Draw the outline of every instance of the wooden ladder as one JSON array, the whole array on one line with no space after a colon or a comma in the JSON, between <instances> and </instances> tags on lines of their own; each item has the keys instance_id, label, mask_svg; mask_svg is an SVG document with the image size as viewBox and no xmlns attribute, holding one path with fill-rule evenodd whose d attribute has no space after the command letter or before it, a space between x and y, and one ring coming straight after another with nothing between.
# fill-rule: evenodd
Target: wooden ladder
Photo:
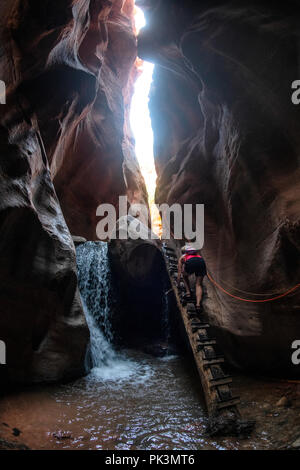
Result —
<instances>
[{"instance_id":1,"label":"wooden ladder","mask_svg":"<svg viewBox=\"0 0 300 470\"><path fill-rule=\"evenodd\" d=\"M217 353L217 340L210 334L211 329L210 324L203 314L196 313L195 302L192 301L186 302L184 298L185 290L183 283L177 288L178 264L178 260L175 250L164 243L163 246L163 253L171 284L190 344L201 381L209 416L216 418L230 416L231 421L234 419L239 420L241 416L238 406L240 402L239 397L233 396L231 388L232 378L224 373L223 367L225 360L223 356ZM252 431L254 425L254 422L247 422Z\"/></svg>"}]
</instances>

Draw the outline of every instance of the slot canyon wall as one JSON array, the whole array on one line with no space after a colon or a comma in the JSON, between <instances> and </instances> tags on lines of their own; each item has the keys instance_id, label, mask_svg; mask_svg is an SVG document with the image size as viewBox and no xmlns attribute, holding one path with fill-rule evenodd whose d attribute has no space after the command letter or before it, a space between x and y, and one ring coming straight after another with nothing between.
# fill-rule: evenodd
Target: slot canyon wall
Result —
<instances>
[{"instance_id":1,"label":"slot canyon wall","mask_svg":"<svg viewBox=\"0 0 300 470\"><path fill-rule=\"evenodd\" d=\"M138 4L145 10L148 25L141 31L138 41L138 53L141 58L155 62L156 68L150 103L155 140L155 152L158 180L156 199L158 203L205 203L205 242L203 253L211 276L226 289L237 296L248 299L265 299L284 292L297 284L300 277L299 253L300 241L300 180L299 176L300 136L300 107L291 104L292 82L300 78L300 14L298 2L215 1L139 0ZM270 303L243 302L230 297L206 281L207 296L204 304L227 356L233 365L260 373L300 375L299 366L291 364L292 342L300 337L300 305L299 290L288 296Z\"/></svg>"},{"instance_id":2,"label":"slot canyon wall","mask_svg":"<svg viewBox=\"0 0 300 470\"><path fill-rule=\"evenodd\" d=\"M96 208L103 202L117 205L118 195L128 195L130 202L146 202L146 192L133 149L134 144L128 124L129 106L137 71L134 65L136 57L136 39L133 27L133 0L63 0L59 1L15 0L2 0L0 6L0 78L7 85L7 103L0 107L0 339L6 343L7 367L1 367L0 374L4 381L30 382L64 380L82 374L89 335L77 286L75 250L71 235L83 236L90 240L96 239Z\"/></svg>"}]
</instances>

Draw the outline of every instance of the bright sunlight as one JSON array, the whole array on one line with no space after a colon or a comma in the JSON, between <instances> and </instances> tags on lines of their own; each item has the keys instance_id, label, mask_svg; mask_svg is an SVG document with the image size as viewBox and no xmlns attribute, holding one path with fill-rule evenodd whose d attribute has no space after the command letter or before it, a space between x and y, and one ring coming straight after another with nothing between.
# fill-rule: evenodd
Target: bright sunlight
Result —
<instances>
[{"instance_id":1,"label":"bright sunlight","mask_svg":"<svg viewBox=\"0 0 300 470\"><path fill-rule=\"evenodd\" d=\"M157 235L161 236L161 222L158 210L154 203L155 197L156 181L157 177L154 160L153 147L153 133L148 105L149 101L149 94L153 75L154 65L148 62L138 59L138 65L141 73L135 84L135 90L131 105L130 120L132 129L135 139L135 146L137 158L144 178L148 193L148 198L151 212L152 228ZM142 10L136 7L135 20L137 34L145 24L145 18Z\"/></svg>"}]
</instances>

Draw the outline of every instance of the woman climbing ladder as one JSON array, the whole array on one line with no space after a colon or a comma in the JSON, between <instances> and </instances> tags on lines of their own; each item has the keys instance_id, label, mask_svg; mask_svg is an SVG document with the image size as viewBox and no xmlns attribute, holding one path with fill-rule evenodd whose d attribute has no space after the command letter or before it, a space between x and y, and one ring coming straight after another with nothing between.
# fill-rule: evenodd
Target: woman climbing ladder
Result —
<instances>
[{"instance_id":1,"label":"woman climbing ladder","mask_svg":"<svg viewBox=\"0 0 300 470\"><path fill-rule=\"evenodd\" d=\"M178 265L178 277L177 281L179 286L182 275L185 286L188 298L191 298L191 291L189 279L189 275L195 274L196 280L196 308L198 312L202 312L202 307L201 303L203 294L203 290L202 285L204 276L207 274L205 261L199 253L193 248L188 246L183 248L183 254L179 260Z\"/></svg>"}]
</instances>

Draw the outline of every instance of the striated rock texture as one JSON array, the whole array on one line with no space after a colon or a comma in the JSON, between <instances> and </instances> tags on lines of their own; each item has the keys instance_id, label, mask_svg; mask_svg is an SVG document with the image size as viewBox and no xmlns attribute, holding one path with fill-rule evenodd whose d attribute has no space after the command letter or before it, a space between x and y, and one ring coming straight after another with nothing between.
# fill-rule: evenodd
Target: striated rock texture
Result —
<instances>
[{"instance_id":1,"label":"striated rock texture","mask_svg":"<svg viewBox=\"0 0 300 470\"><path fill-rule=\"evenodd\" d=\"M96 208L102 201L116 203L119 194L128 194L130 201L141 202L145 200L145 187L134 156L132 138L128 129L128 109L135 73L136 42L132 25L133 1L83 0L40 1L34 0L3 0L0 5L0 78L7 84L7 104L0 107L0 339L7 343L7 367L1 367L0 375L11 381L50 381L66 379L83 373L84 358L89 336L78 292L74 245L70 233L89 239L96 238Z\"/></svg>"},{"instance_id":2,"label":"striated rock texture","mask_svg":"<svg viewBox=\"0 0 300 470\"><path fill-rule=\"evenodd\" d=\"M298 1L279 2L253 1L203 1L199 2L170 0L139 0L148 18L148 25L140 33L138 43L139 56L157 63L150 104L155 137L155 151L158 175L157 203L205 203L205 245L203 252L209 271L215 280L231 293L247 299L264 299L286 291L298 283L300 278L299 252L300 242L300 178L299 165L300 143L300 108L291 103L291 83L300 77L299 59L300 55L300 15ZM291 362L291 343L300 336L300 301L299 290L291 295L270 303L243 302L229 297L206 280L207 292L205 307L214 324L227 356L235 366L265 373L300 376L300 369Z\"/></svg>"},{"instance_id":3,"label":"striated rock texture","mask_svg":"<svg viewBox=\"0 0 300 470\"><path fill-rule=\"evenodd\" d=\"M84 88L93 80L93 102L85 111L78 122L76 110L77 104L75 99L68 111L69 115L65 117L65 126L56 119L54 132L59 134L59 139L54 152L50 151L51 167L54 182L66 221L71 232L91 240L96 240L96 226L99 219L96 214L98 206L102 203L110 203L118 208L118 195L127 195L130 203L147 203L147 194L134 151L134 143L129 124L129 108L135 80L138 72L134 65L137 53L136 38L133 29L133 0L119 0L114 2L95 2L81 1L74 11L76 21L51 53L50 61L54 63L69 61L69 56L76 56L76 61L80 60L86 72ZM75 77L71 73L72 89L76 84ZM87 33L81 42L80 34L87 29ZM84 98L83 89L80 93L80 101ZM69 87L64 75L64 86ZM44 129L47 141L48 130ZM50 142L54 142L51 135Z\"/></svg>"}]
</instances>

